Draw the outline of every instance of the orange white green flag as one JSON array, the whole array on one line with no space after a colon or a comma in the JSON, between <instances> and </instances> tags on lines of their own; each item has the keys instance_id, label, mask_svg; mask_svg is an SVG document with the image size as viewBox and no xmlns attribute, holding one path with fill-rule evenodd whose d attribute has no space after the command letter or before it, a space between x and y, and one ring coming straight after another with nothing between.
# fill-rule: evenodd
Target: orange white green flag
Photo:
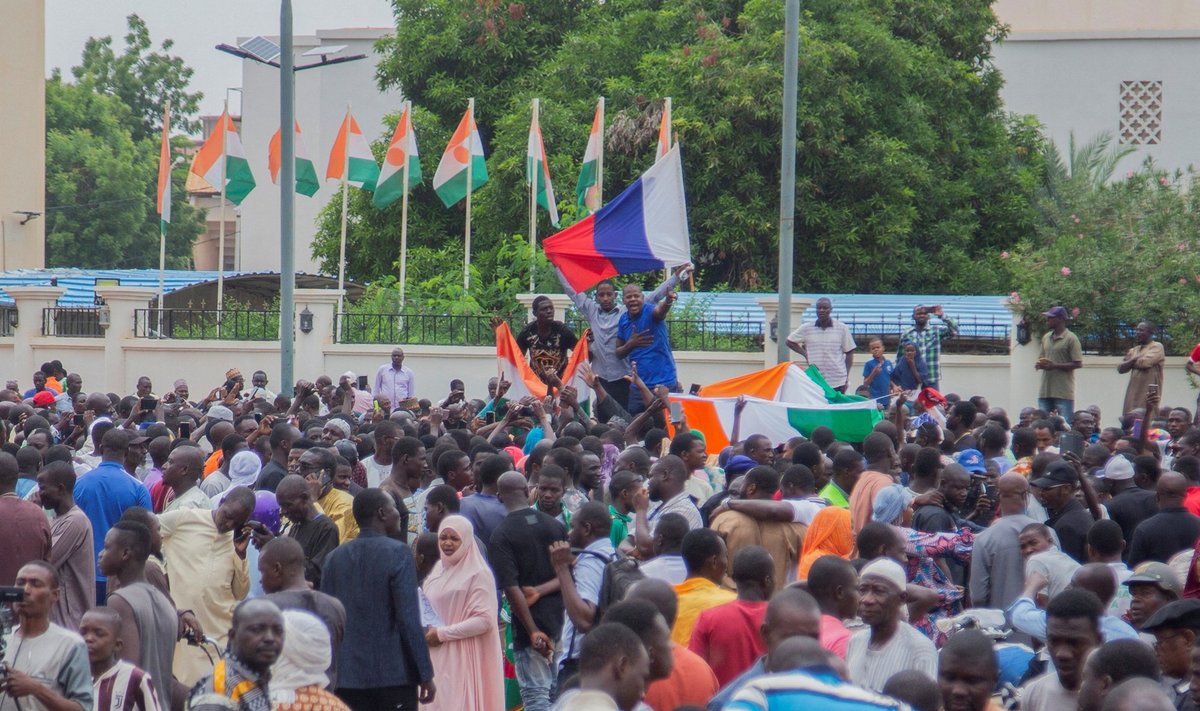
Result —
<instances>
[{"instance_id":1,"label":"orange white green flag","mask_svg":"<svg viewBox=\"0 0 1200 711\"><path fill-rule=\"evenodd\" d=\"M536 203L549 213L551 223L556 227L559 225L559 218L541 131L536 98L527 143L526 171L527 175L527 182L536 195Z\"/></svg>"},{"instance_id":2,"label":"orange white green flag","mask_svg":"<svg viewBox=\"0 0 1200 711\"><path fill-rule=\"evenodd\" d=\"M660 123L656 152L656 161L662 159L670 151L672 144L671 126L672 116L672 101L670 97L665 97L662 115Z\"/></svg>"},{"instance_id":3,"label":"orange white green flag","mask_svg":"<svg viewBox=\"0 0 1200 711\"><path fill-rule=\"evenodd\" d=\"M348 109L346 115L342 123L330 153L325 179L345 180L365 190L374 191L381 171L376 162L366 139L351 113Z\"/></svg>"},{"instance_id":4,"label":"orange white green flag","mask_svg":"<svg viewBox=\"0 0 1200 711\"><path fill-rule=\"evenodd\" d=\"M446 207L452 207L466 197L468 190L467 177L470 172L470 191L474 192L487 183L488 177L484 155L483 146L474 117L472 101L451 138L440 161L433 180L433 188Z\"/></svg>"},{"instance_id":5,"label":"orange white green flag","mask_svg":"<svg viewBox=\"0 0 1200 711\"><path fill-rule=\"evenodd\" d=\"M170 108L168 103L164 110L164 114L158 168L157 201L156 210L160 217L160 230L164 232L171 221L171 171L172 165L169 135L170 117Z\"/></svg>"},{"instance_id":6,"label":"orange white green flag","mask_svg":"<svg viewBox=\"0 0 1200 711\"><path fill-rule=\"evenodd\" d=\"M578 211L581 218L598 210L600 206L600 179L604 117L604 100L602 97L597 105L583 160L581 170L576 188Z\"/></svg>"},{"instance_id":7,"label":"orange white green flag","mask_svg":"<svg viewBox=\"0 0 1200 711\"><path fill-rule=\"evenodd\" d=\"M225 110L222 114L212 132L195 156L190 170L218 190L222 190L222 172L224 176L224 190L226 198L235 204L240 204L256 184L248 163L242 144L230 115Z\"/></svg>"},{"instance_id":8,"label":"orange white green flag","mask_svg":"<svg viewBox=\"0 0 1200 711\"><path fill-rule=\"evenodd\" d=\"M372 200L374 207L382 209L391 204L421 182L422 178L417 146L412 121L412 109L411 102L406 102L403 108L390 144L384 158L377 187ZM407 168L407 185L405 181L405 168Z\"/></svg>"},{"instance_id":9,"label":"orange white green flag","mask_svg":"<svg viewBox=\"0 0 1200 711\"><path fill-rule=\"evenodd\" d=\"M301 130L297 120L294 129L295 189L297 193L310 197L318 191L320 185L314 164L302 139ZM268 166L272 182L278 185L278 177L282 163L281 150L281 130L277 130L273 135L269 144Z\"/></svg>"}]
</instances>

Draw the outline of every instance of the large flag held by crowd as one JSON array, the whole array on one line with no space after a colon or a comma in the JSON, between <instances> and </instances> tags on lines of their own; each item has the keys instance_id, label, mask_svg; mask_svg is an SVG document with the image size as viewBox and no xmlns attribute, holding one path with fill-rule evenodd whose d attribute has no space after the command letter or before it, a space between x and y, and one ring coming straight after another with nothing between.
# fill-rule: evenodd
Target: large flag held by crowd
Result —
<instances>
[{"instance_id":1,"label":"large flag held by crowd","mask_svg":"<svg viewBox=\"0 0 1200 711\"><path fill-rule=\"evenodd\" d=\"M772 367L702 387L697 395L672 394L670 399L680 402L689 426L702 432L708 447L716 451L730 444L739 396L745 401L740 417L740 433L760 433L768 437L774 446L798 435L809 436L819 426L830 426L839 441L860 442L883 417L874 400L843 394L830 387L815 366L803 367L796 363L782 363Z\"/></svg>"}]
</instances>

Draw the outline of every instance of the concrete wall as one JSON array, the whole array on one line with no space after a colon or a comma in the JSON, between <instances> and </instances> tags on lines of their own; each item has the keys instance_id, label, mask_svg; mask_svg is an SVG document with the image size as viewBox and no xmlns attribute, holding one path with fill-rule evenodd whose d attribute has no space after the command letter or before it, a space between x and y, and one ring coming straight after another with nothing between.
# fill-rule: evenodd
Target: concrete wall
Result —
<instances>
[{"instance_id":1,"label":"concrete wall","mask_svg":"<svg viewBox=\"0 0 1200 711\"><path fill-rule=\"evenodd\" d=\"M1148 2L1132 2L1125 0L997 0L993 7L999 19L1010 26L1013 32L1091 32L1186 31L1200 28L1200 5L1192 0L1155 0Z\"/></svg>"},{"instance_id":2,"label":"concrete wall","mask_svg":"<svg viewBox=\"0 0 1200 711\"><path fill-rule=\"evenodd\" d=\"M6 1L0 19L0 142L0 151L5 167L0 172L0 270L44 267L45 253L45 0ZM27 217L15 211L27 211L43 213L21 224Z\"/></svg>"}]
</instances>

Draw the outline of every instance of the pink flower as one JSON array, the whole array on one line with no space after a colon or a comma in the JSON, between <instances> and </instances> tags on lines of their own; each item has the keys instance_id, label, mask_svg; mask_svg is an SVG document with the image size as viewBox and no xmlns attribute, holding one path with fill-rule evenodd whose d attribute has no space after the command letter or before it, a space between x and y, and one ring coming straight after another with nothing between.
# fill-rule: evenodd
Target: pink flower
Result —
<instances>
[{"instance_id":1,"label":"pink flower","mask_svg":"<svg viewBox=\"0 0 1200 711\"><path fill-rule=\"evenodd\" d=\"M1127 178L1132 178L1134 174L1135 173L1131 170L1127 170L1126 175Z\"/></svg>"},{"instance_id":2,"label":"pink flower","mask_svg":"<svg viewBox=\"0 0 1200 711\"><path fill-rule=\"evenodd\" d=\"M1015 304L1020 304L1021 300L1019 293L1014 291L1015 292L1010 293L1009 297L1011 302Z\"/></svg>"},{"instance_id":3,"label":"pink flower","mask_svg":"<svg viewBox=\"0 0 1200 711\"><path fill-rule=\"evenodd\" d=\"M1070 268L1065 266L1060 269L1061 274L1064 276L1070 276L1072 272Z\"/></svg>"},{"instance_id":4,"label":"pink flower","mask_svg":"<svg viewBox=\"0 0 1200 711\"><path fill-rule=\"evenodd\" d=\"M1181 242L1176 245L1177 252L1178 251L1183 252L1187 251L1187 247L1186 243Z\"/></svg>"},{"instance_id":5,"label":"pink flower","mask_svg":"<svg viewBox=\"0 0 1200 711\"><path fill-rule=\"evenodd\" d=\"M1002 251L1000 255L1001 259L1007 259L1011 256L1010 255L1008 251Z\"/></svg>"},{"instance_id":6,"label":"pink flower","mask_svg":"<svg viewBox=\"0 0 1200 711\"><path fill-rule=\"evenodd\" d=\"M1071 314L1073 318L1077 318L1080 314L1080 309L1077 307L1073 307L1071 310Z\"/></svg>"},{"instance_id":7,"label":"pink flower","mask_svg":"<svg viewBox=\"0 0 1200 711\"><path fill-rule=\"evenodd\" d=\"M1184 277L1182 277L1178 279L1179 284L1184 285L1188 284L1188 280Z\"/></svg>"},{"instance_id":8,"label":"pink flower","mask_svg":"<svg viewBox=\"0 0 1200 711\"><path fill-rule=\"evenodd\" d=\"M1072 214L1071 217L1072 221L1076 224L1080 224L1080 220L1076 215Z\"/></svg>"},{"instance_id":9,"label":"pink flower","mask_svg":"<svg viewBox=\"0 0 1200 711\"><path fill-rule=\"evenodd\" d=\"M1167 177L1163 176L1164 177L1160 177L1160 181L1159 181L1162 186L1167 186L1169 183Z\"/></svg>"}]
</instances>

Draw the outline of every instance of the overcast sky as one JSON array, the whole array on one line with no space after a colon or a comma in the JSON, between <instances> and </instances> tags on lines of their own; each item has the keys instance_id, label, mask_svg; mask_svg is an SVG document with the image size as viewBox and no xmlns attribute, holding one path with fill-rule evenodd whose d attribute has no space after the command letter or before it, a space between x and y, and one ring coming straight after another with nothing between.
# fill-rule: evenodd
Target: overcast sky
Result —
<instances>
[{"instance_id":1,"label":"overcast sky","mask_svg":"<svg viewBox=\"0 0 1200 711\"><path fill-rule=\"evenodd\" d=\"M122 39L126 33L126 15L137 14L147 22L155 48L166 38L174 39L173 53L183 58L194 70L191 89L202 91L201 114L220 113L226 88L241 86L241 60L213 49L220 42L236 44L236 38L257 35L277 35L279 27L279 2L275 0L101 0L95 3L76 0L46 0L46 73L59 66L68 77L70 67L78 64L87 37L112 35L117 53L124 47ZM313 34L316 30L352 27L394 27L390 1L383 0L293 0L294 29L296 35ZM237 111L237 93L231 93L231 107Z\"/></svg>"}]
</instances>

